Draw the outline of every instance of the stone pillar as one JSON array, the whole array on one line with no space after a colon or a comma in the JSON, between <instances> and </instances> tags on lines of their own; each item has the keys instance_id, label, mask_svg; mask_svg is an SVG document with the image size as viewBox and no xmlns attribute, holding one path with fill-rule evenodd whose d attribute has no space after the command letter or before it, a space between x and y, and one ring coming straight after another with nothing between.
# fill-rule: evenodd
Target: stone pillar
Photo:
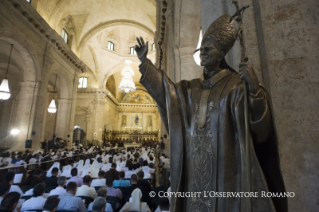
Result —
<instances>
[{"instance_id":1,"label":"stone pillar","mask_svg":"<svg viewBox=\"0 0 319 212\"><path fill-rule=\"evenodd\" d=\"M95 94L97 95L97 99L95 101L95 111L94 116L95 121L93 125L93 138L94 140L98 140L98 142L101 142L102 140L102 130L104 129L103 122L103 112L105 104L104 94Z\"/></svg>"},{"instance_id":2,"label":"stone pillar","mask_svg":"<svg viewBox=\"0 0 319 212\"><path fill-rule=\"evenodd\" d=\"M70 113L69 122L68 135L70 136L69 138L68 147L71 147L73 143L73 132L74 128L75 114L76 102L77 98L77 94L78 80L77 82L78 77L78 73L76 71L74 74L73 86L72 93L72 101L70 107L71 112Z\"/></svg>"},{"instance_id":3,"label":"stone pillar","mask_svg":"<svg viewBox=\"0 0 319 212\"><path fill-rule=\"evenodd\" d=\"M72 99L59 99L57 105L57 117L56 128L55 133L56 137L59 137L65 140L67 140L67 136L69 132L70 127L71 109Z\"/></svg>"},{"instance_id":4,"label":"stone pillar","mask_svg":"<svg viewBox=\"0 0 319 212\"><path fill-rule=\"evenodd\" d=\"M86 124L86 140L92 140L92 133L93 135L91 128L92 128L91 125L90 118L91 120L91 116L92 115L89 114L85 115L86 119L85 118Z\"/></svg>"},{"instance_id":5,"label":"stone pillar","mask_svg":"<svg viewBox=\"0 0 319 212\"><path fill-rule=\"evenodd\" d=\"M32 126L34 117L37 96L38 94L38 82L21 82L20 84L21 86L17 108L17 113L15 121L12 127L19 129L20 133L14 138L12 143L11 148L17 150L23 150L25 146L25 142L27 139L31 139ZM41 146L39 141L33 141L32 145L32 149L37 149Z\"/></svg>"}]
</instances>

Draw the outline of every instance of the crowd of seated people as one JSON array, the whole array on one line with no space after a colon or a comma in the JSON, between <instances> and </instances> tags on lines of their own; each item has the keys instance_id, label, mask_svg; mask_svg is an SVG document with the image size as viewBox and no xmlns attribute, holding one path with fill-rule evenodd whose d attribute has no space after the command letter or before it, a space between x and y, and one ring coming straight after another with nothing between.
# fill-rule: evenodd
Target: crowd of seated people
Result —
<instances>
[{"instance_id":1,"label":"crowd of seated people","mask_svg":"<svg viewBox=\"0 0 319 212\"><path fill-rule=\"evenodd\" d=\"M0 185L0 211L18 211L22 212L27 211L72 211L76 212L97 211L161 211L159 195L150 198L149 191L167 191L167 187L153 187L155 171L155 153L154 149L148 148L129 148L121 150L112 150L96 147L91 147L87 149L85 147L80 151L74 149L62 151L63 150L38 152L32 156L39 165L25 180L18 185L14 185L13 181L15 176L14 172L8 172L4 175L3 180ZM59 155L52 164L49 169L42 169L41 162L51 160L44 160L46 157L52 159L52 155ZM69 162L63 166L60 164L60 160L65 158ZM24 159L24 157L12 157L17 159L16 163ZM88 155L82 158L77 156L84 153ZM164 203L163 210L168 211Z\"/></svg>"}]
</instances>

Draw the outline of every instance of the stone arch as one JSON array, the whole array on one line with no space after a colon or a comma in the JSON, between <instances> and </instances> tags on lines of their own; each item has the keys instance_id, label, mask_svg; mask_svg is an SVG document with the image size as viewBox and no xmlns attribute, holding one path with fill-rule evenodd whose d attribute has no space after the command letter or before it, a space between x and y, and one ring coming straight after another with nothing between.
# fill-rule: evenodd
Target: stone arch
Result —
<instances>
[{"instance_id":1,"label":"stone arch","mask_svg":"<svg viewBox=\"0 0 319 212\"><path fill-rule=\"evenodd\" d=\"M14 45L13 50L13 51L16 50L20 54L23 64L22 68L21 69L23 73L23 80L21 81L33 81L33 82L37 81L38 78L39 80L39 74L40 67L38 63L36 63L35 55L30 52L32 48L18 36L13 34L9 32L0 32L0 40L2 40ZM13 58L13 62L14 60L16 58ZM20 43L24 43L23 45Z\"/></svg>"}]
</instances>

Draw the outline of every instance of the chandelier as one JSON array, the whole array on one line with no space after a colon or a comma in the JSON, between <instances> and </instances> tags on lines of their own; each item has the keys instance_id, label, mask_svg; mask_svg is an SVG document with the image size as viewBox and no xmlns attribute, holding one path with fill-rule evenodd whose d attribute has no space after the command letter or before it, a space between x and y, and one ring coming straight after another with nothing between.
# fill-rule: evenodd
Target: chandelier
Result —
<instances>
[{"instance_id":1,"label":"chandelier","mask_svg":"<svg viewBox=\"0 0 319 212\"><path fill-rule=\"evenodd\" d=\"M134 72L131 66L129 65L133 62L129 60L126 60L125 63L127 64L124 68L121 73L122 77L122 80L120 84L119 89L121 91L125 91L123 92L128 93L136 90L136 88L132 78L133 75L134 77Z\"/></svg>"},{"instance_id":2,"label":"chandelier","mask_svg":"<svg viewBox=\"0 0 319 212\"><path fill-rule=\"evenodd\" d=\"M10 90L9 87L9 83L7 77L9 69L10 62L11 58L12 48L13 48L13 44L11 44L10 54L9 57L7 69L5 77L2 81L0 85L0 98L1 102L3 100L8 100L11 96Z\"/></svg>"}]
</instances>

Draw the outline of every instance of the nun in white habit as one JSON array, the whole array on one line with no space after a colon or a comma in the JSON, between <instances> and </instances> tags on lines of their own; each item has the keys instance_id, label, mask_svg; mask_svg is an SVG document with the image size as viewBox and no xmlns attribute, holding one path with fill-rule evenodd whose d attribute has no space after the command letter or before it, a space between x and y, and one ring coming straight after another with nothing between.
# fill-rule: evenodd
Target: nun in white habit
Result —
<instances>
[{"instance_id":1,"label":"nun in white habit","mask_svg":"<svg viewBox=\"0 0 319 212\"><path fill-rule=\"evenodd\" d=\"M53 168L57 167L59 170L58 176L60 176L61 173L60 168L60 163L58 162L54 162L54 163L47 172L46 175L46 177L50 177L53 175L51 173Z\"/></svg>"},{"instance_id":2,"label":"nun in white habit","mask_svg":"<svg viewBox=\"0 0 319 212\"><path fill-rule=\"evenodd\" d=\"M148 207L147 203L139 201L141 200L142 194L141 190L137 188L133 191L131 197L132 195L132 202L128 202L124 205L120 211L121 212L135 211L138 212L151 212L150 208Z\"/></svg>"}]
</instances>

